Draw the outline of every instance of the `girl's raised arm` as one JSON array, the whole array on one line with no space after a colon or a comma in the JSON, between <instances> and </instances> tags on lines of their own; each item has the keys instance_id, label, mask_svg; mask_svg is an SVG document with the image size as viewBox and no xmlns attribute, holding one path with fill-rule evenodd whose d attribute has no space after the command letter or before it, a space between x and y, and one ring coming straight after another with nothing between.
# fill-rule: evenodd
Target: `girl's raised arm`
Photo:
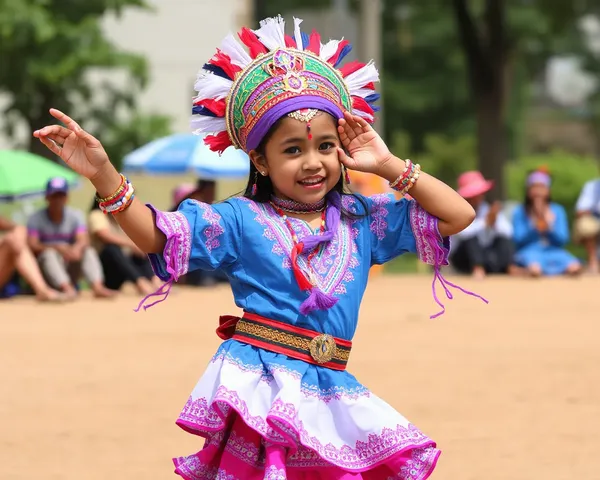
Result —
<instances>
[{"instance_id":1,"label":"girl's raised arm","mask_svg":"<svg viewBox=\"0 0 600 480\"><path fill-rule=\"evenodd\" d=\"M122 177L110 162L108 157L100 142L90 134L82 129L73 119L56 109L50 109L51 115L66 126L56 125L47 126L33 133L46 147L62 159L72 170L89 179L96 189L99 198L104 198L112 197L121 187ZM166 243L166 237L155 225L154 215L151 210L134 197L129 207L114 215L116 220L132 241L143 251L147 253L161 253Z\"/></svg>"}]
</instances>

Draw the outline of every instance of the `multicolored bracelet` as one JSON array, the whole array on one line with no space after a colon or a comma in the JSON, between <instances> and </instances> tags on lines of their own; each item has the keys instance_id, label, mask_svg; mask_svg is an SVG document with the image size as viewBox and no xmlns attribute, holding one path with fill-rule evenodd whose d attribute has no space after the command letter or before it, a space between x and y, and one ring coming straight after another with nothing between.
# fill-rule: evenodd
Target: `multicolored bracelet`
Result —
<instances>
[{"instance_id":1,"label":"multicolored bracelet","mask_svg":"<svg viewBox=\"0 0 600 480\"><path fill-rule=\"evenodd\" d=\"M404 170L400 176L393 182L390 183L390 187L394 190L399 191L402 195L406 195L416 182L420 176L421 168L419 164L415 164L410 160L408 159L404 161L406 165Z\"/></svg>"},{"instance_id":2,"label":"multicolored bracelet","mask_svg":"<svg viewBox=\"0 0 600 480\"><path fill-rule=\"evenodd\" d=\"M101 198L96 194L96 200L99 206L100 210L106 214L110 213L114 215L127 209L132 203L135 196L135 189L132 183L121 173L121 183L118 189L111 195L107 197Z\"/></svg>"}]
</instances>

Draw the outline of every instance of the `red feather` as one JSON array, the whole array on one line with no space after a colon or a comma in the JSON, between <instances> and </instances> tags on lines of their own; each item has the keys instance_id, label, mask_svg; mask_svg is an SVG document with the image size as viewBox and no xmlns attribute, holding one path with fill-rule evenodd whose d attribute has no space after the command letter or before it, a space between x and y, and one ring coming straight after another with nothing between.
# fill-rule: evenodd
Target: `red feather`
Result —
<instances>
[{"instance_id":1,"label":"red feather","mask_svg":"<svg viewBox=\"0 0 600 480\"><path fill-rule=\"evenodd\" d=\"M194 105L205 107L219 117L225 117L226 104L225 99L216 100L212 99L202 99L195 102L194 101Z\"/></svg>"},{"instance_id":2,"label":"red feather","mask_svg":"<svg viewBox=\"0 0 600 480\"><path fill-rule=\"evenodd\" d=\"M351 43L347 40L343 40L339 42L337 50L335 53L328 61L331 65L335 65L344 47L350 44Z\"/></svg>"},{"instance_id":3,"label":"red feather","mask_svg":"<svg viewBox=\"0 0 600 480\"><path fill-rule=\"evenodd\" d=\"M307 50L312 52L316 54L316 55L320 55L321 43L321 38L319 33L315 30L313 30L310 35L309 39L309 43L306 49Z\"/></svg>"},{"instance_id":4,"label":"red feather","mask_svg":"<svg viewBox=\"0 0 600 480\"><path fill-rule=\"evenodd\" d=\"M371 115L374 115L374 111L367 101L362 98L357 96L353 96L353 109L361 111L367 113Z\"/></svg>"},{"instance_id":5,"label":"red feather","mask_svg":"<svg viewBox=\"0 0 600 480\"><path fill-rule=\"evenodd\" d=\"M254 32L246 27L243 27L239 34L240 40L248 47L250 56L254 59L260 54L264 54L268 53L268 49L262 44Z\"/></svg>"},{"instance_id":6,"label":"red feather","mask_svg":"<svg viewBox=\"0 0 600 480\"><path fill-rule=\"evenodd\" d=\"M362 63L358 61L354 60L354 61L349 62L339 69L339 70L343 77L346 77L351 74L355 72L366 65L365 63Z\"/></svg>"},{"instance_id":7,"label":"red feather","mask_svg":"<svg viewBox=\"0 0 600 480\"><path fill-rule=\"evenodd\" d=\"M239 66L232 63L230 58L227 54L222 52L221 50L217 49L217 52L209 61L210 64L220 67L228 75L231 80L235 80L235 75L242 70Z\"/></svg>"},{"instance_id":8,"label":"red feather","mask_svg":"<svg viewBox=\"0 0 600 480\"><path fill-rule=\"evenodd\" d=\"M231 146L232 144L227 131L222 131L215 135L208 135L204 138L204 142L210 149L212 151L219 152L217 153L222 154L224 150Z\"/></svg>"},{"instance_id":9,"label":"red feather","mask_svg":"<svg viewBox=\"0 0 600 480\"><path fill-rule=\"evenodd\" d=\"M374 82L370 82L363 87L363 88L368 89L374 90L376 89L375 86Z\"/></svg>"},{"instance_id":10,"label":"red feather","mask_svg":"<svg viewBox=\"0 0 600 480\"><path fill-rule=\"evenodd\" d=\"M285 41L286 47L291 48L297 48L297 45L295 39L288 35L285 35Z\"/></svg>"}]
</instances>

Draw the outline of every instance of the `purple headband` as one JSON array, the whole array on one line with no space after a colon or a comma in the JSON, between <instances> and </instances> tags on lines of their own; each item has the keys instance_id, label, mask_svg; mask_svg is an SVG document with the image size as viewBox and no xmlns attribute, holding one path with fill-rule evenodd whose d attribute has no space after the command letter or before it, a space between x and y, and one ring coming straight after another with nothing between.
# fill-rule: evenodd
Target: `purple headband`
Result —
<instances>
[{"instance_id":1,"label":"purple headband","mask_svg":"<svg viewBox=\"0 0 600 480\"><path fill-rule=\"evenodd\" d=\"M537 171L530 174L527 178L527 188L535 184L541 184L547 187L551 187L551 177L546 172Z\"/></svg>"},{"instance_id":2,"label":"purple headband","mask_svg":"<svg viewBox=\"0 0 600 480\"><path fill-rule=\"evenodd\" d=\"M301 95L286 100L274 106L264 114L254 127L248 136L246 143L246 149L248 152L257 148L262 140L276 122L282 117L290 113L298 110L310 108L319 110L330 114L336 119L343 118L343 113L341 109L338 105L319 96Z\"/></svg>"}]
</instances>

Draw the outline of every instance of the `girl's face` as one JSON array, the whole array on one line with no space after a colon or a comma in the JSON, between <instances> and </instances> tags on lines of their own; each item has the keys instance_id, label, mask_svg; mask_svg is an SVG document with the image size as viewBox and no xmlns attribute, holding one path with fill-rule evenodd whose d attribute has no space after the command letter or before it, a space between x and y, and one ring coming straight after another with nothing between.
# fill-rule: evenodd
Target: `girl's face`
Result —
<instances>
[{"instance_id":1,"label":"girl's face","mask_svg":"<svg viewBox=\"0 0 600 480\"><path fill-rule=\"evenodd\" d=\"M283 199L290 199L303 203L313 203L322 199L338 182L341 174L341 167L336 149L340 144L337 129L337 123L330 114L319 113L310 122L311 140L308 134L307 123L285 116L267 142L265 148L264 156L253 150L249 154L258 171L268 175L272 182L276 196Z\"/></svg>"},{"instance_id":2,"label":"girl's face","mask_svg":"<svg viewBox=\"0 0 600 480\"><path fill-rule=\"evenodd\" d=\"M530 198L535 199L547 199L550 192L548 186L540 183L535 183L529 187L529 194Z\"/></svg>"}]
</instances>

